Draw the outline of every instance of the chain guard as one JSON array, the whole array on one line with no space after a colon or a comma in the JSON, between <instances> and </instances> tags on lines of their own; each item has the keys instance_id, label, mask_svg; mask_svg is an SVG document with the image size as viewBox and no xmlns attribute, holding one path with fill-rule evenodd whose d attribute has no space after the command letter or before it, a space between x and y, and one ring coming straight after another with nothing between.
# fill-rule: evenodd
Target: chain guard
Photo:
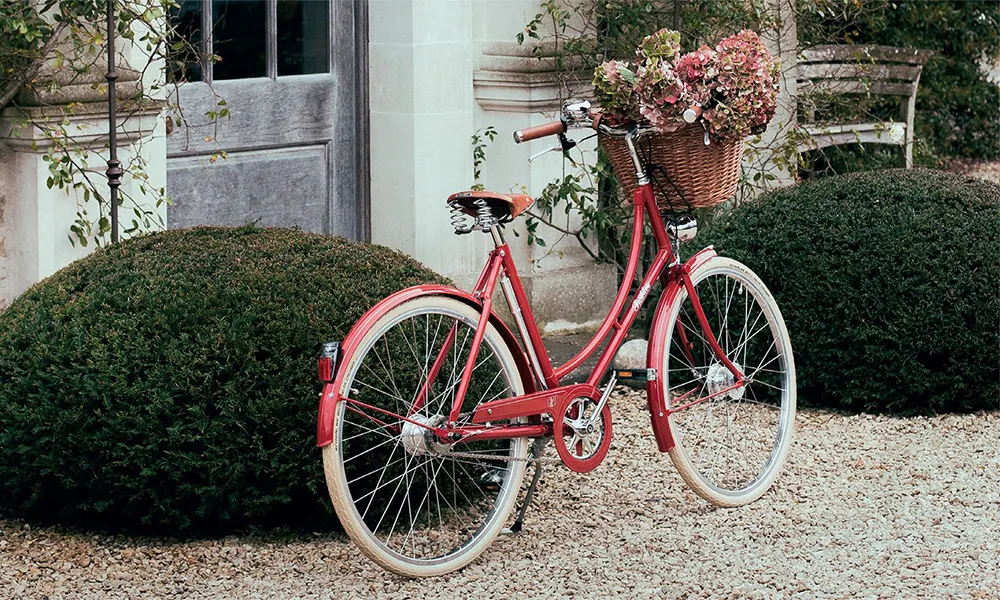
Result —
<instances>
[{"instance_id":1,"label":"chain guard","mask_svg":"<svg viewBox=\"0 0 1000 600\"><path fill-rule=\"evenodd\" d=\"M610 406L606 403L601 411L600 415L591 426L593 430L589 432L582 429L578 415L582 406L584 411L583 417L590 417L586 410L596 408L598 403L591 398L577 397L569 401L554 414L553 431L554 443L559 457L570 470L581 473L592 471L603 462L609 452L612 435L612 424Z\"/></svg>"}]
</instances>

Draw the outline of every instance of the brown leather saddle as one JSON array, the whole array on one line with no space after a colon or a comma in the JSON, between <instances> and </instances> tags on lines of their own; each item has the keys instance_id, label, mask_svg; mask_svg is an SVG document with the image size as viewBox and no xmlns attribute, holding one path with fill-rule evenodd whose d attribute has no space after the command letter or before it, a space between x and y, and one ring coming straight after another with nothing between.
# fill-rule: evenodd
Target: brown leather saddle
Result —
<instances>
[{"instance_id":1,"label":"brown leather saddle","mask_svg":"<svg viewBox=\"0 0 1000 600\"><path fill-rule=\"evenodd\" d=\"M464 191L455 193L448 197L447 202L449 206L457 207L464 213L472 217L477 218L482 215L482 211L487 210L499 223L507 222L516 217L532 205L534 201L530 196L522 194L502 194L486 191Z\"/></svg>"}]
</instances>

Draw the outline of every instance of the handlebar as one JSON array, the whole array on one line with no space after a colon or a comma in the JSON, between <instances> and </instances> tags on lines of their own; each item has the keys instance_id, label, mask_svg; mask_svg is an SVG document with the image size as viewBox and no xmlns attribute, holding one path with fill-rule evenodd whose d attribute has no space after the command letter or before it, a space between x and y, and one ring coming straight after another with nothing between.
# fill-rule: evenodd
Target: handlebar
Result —
<instances>
[{"instance_id":1,"label":"handlebar","mask_svg":"<svg viewBox=\"0 0 1000 600\"><path fill-rule=\"evenodd\" d=\"M513 136L515 143L519 143L553 135L561 134L566 132L566 123L560 120L514 132Z\"/></svg>"},{"instance_id":2,"label":"handlebar","mask_svg":"<svg viewBox=\"0 0 1000 600\"><path fill-rule=\"evenodd\" d=\"M565 105L561 120L513 132L513 138L516 143L533 140L548 136L565 134L570 127L577 128L584 127L593 129L600 132L612 135L625 135L630 130L622 128L614 128L601 123L601 114L600 110L592 111L588 102ZM693 105L684 111L682 117L685 122L690 124L694 123L701 117L703 110L700 105ZM656 131L649 125L640 125L632 128L633 135L643 135Z\"/></svg>"},{"instance_id":3,"label":"handlebar","mask_svg":"<svg viewBox=\"0 0 1000 600\"><path fill-rule=\"evenodd\" d=\"M696 122L701 115L703 111L702 107L699 105L694 105L689 108L685 110L682 116L684 121L689 124Z\"/></svg>"}]
</instances>

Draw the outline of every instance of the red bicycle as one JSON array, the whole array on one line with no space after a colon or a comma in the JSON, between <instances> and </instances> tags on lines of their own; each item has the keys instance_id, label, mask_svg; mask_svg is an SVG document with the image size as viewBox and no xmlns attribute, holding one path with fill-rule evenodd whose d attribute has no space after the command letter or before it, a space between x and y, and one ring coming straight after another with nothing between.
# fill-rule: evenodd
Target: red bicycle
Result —
<instances>
[{"instance_id":1,"label":"red bicycle","mask_svg":"<svg viewBox=\"0 0 1000 600\"><path fill-rule=\"evenodd\" d=\"M664 287L651 325L645 379L652 428L659 450L668 453L685 482L699 495L717 506L736 507L758 499L772 484L783 465L792 437L796 403L795 372L789 337L779 309L763 282L747 267L705 248L681 264L678 244L694 236L691 217L661 215L634 142L651 131L640 126L619 130L598 122L585 102L565 106L560 121L514 133L517 143L555 134L567 148L566 129L587 127L625 138L640 183L633 194L634 218L629 260L616 300L593 339L572 359L556 369L550 362L500 226L518 216L533 202L528 196L476 191L456 193L448 199L457 233L490 232L496 245L471 293L440 285L423 285L399 291L371 308L353 327L342 344L328 343L320 360L320 378L325 382L319 409L318 435L329 493L343 527L360 549L382 567L408 577L439 575L462 567L477 557L509 522L529 462L537 466L513 528L517 530L537 483L546 443L552 438L560 461L575 472L593 471L607 455L613 431L609 400L616 378L609 366L657 279ZM629 290L639 262L647 216L658 251L630 303ZM612 337L585 384L561 385L561 380L594 353L608 334ZM494 289L499 283L524 346L493 310Z\"/></svg>"}]
</instances>

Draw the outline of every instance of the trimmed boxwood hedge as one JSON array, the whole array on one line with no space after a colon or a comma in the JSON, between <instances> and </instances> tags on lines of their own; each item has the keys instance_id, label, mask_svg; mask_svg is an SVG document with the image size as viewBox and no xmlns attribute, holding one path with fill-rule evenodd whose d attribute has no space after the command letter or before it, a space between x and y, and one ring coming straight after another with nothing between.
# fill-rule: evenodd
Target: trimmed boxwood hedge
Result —
<instances>
[{"instance_id":1,"label":"trimmed boxwood hedge","mask_svg":"<svg viewBox=\"0 0 1000 600\"><path fill-rule=\"evenodd\" d=\"M1000 408L1000 185L932 170L885 170L830 177L775 191L718 218L691 246L714 244L720 253L742 261L759 274L772 291L788 324L795 354L801 404L829 406L851 410L920 413Z\"/></svg>"},{"instance_id":2,"label":"trimmed boxwood hedge","mask_svg":"<svg viewBox=\"0 0 1000 600\"><path fill-rule=\"evenodd\" d=\"M319 387L314 363L321 341L343 338L362 313L384 296L412 284L447 281L404 255L385 247L288 230L245 227L178 230L144 236L97 252L34 286L0 316L0 514L92 528L177 534L220 533L251 527L330 528L336 520L329 507L315 435Z\"/></svg>"}]
</instances>

